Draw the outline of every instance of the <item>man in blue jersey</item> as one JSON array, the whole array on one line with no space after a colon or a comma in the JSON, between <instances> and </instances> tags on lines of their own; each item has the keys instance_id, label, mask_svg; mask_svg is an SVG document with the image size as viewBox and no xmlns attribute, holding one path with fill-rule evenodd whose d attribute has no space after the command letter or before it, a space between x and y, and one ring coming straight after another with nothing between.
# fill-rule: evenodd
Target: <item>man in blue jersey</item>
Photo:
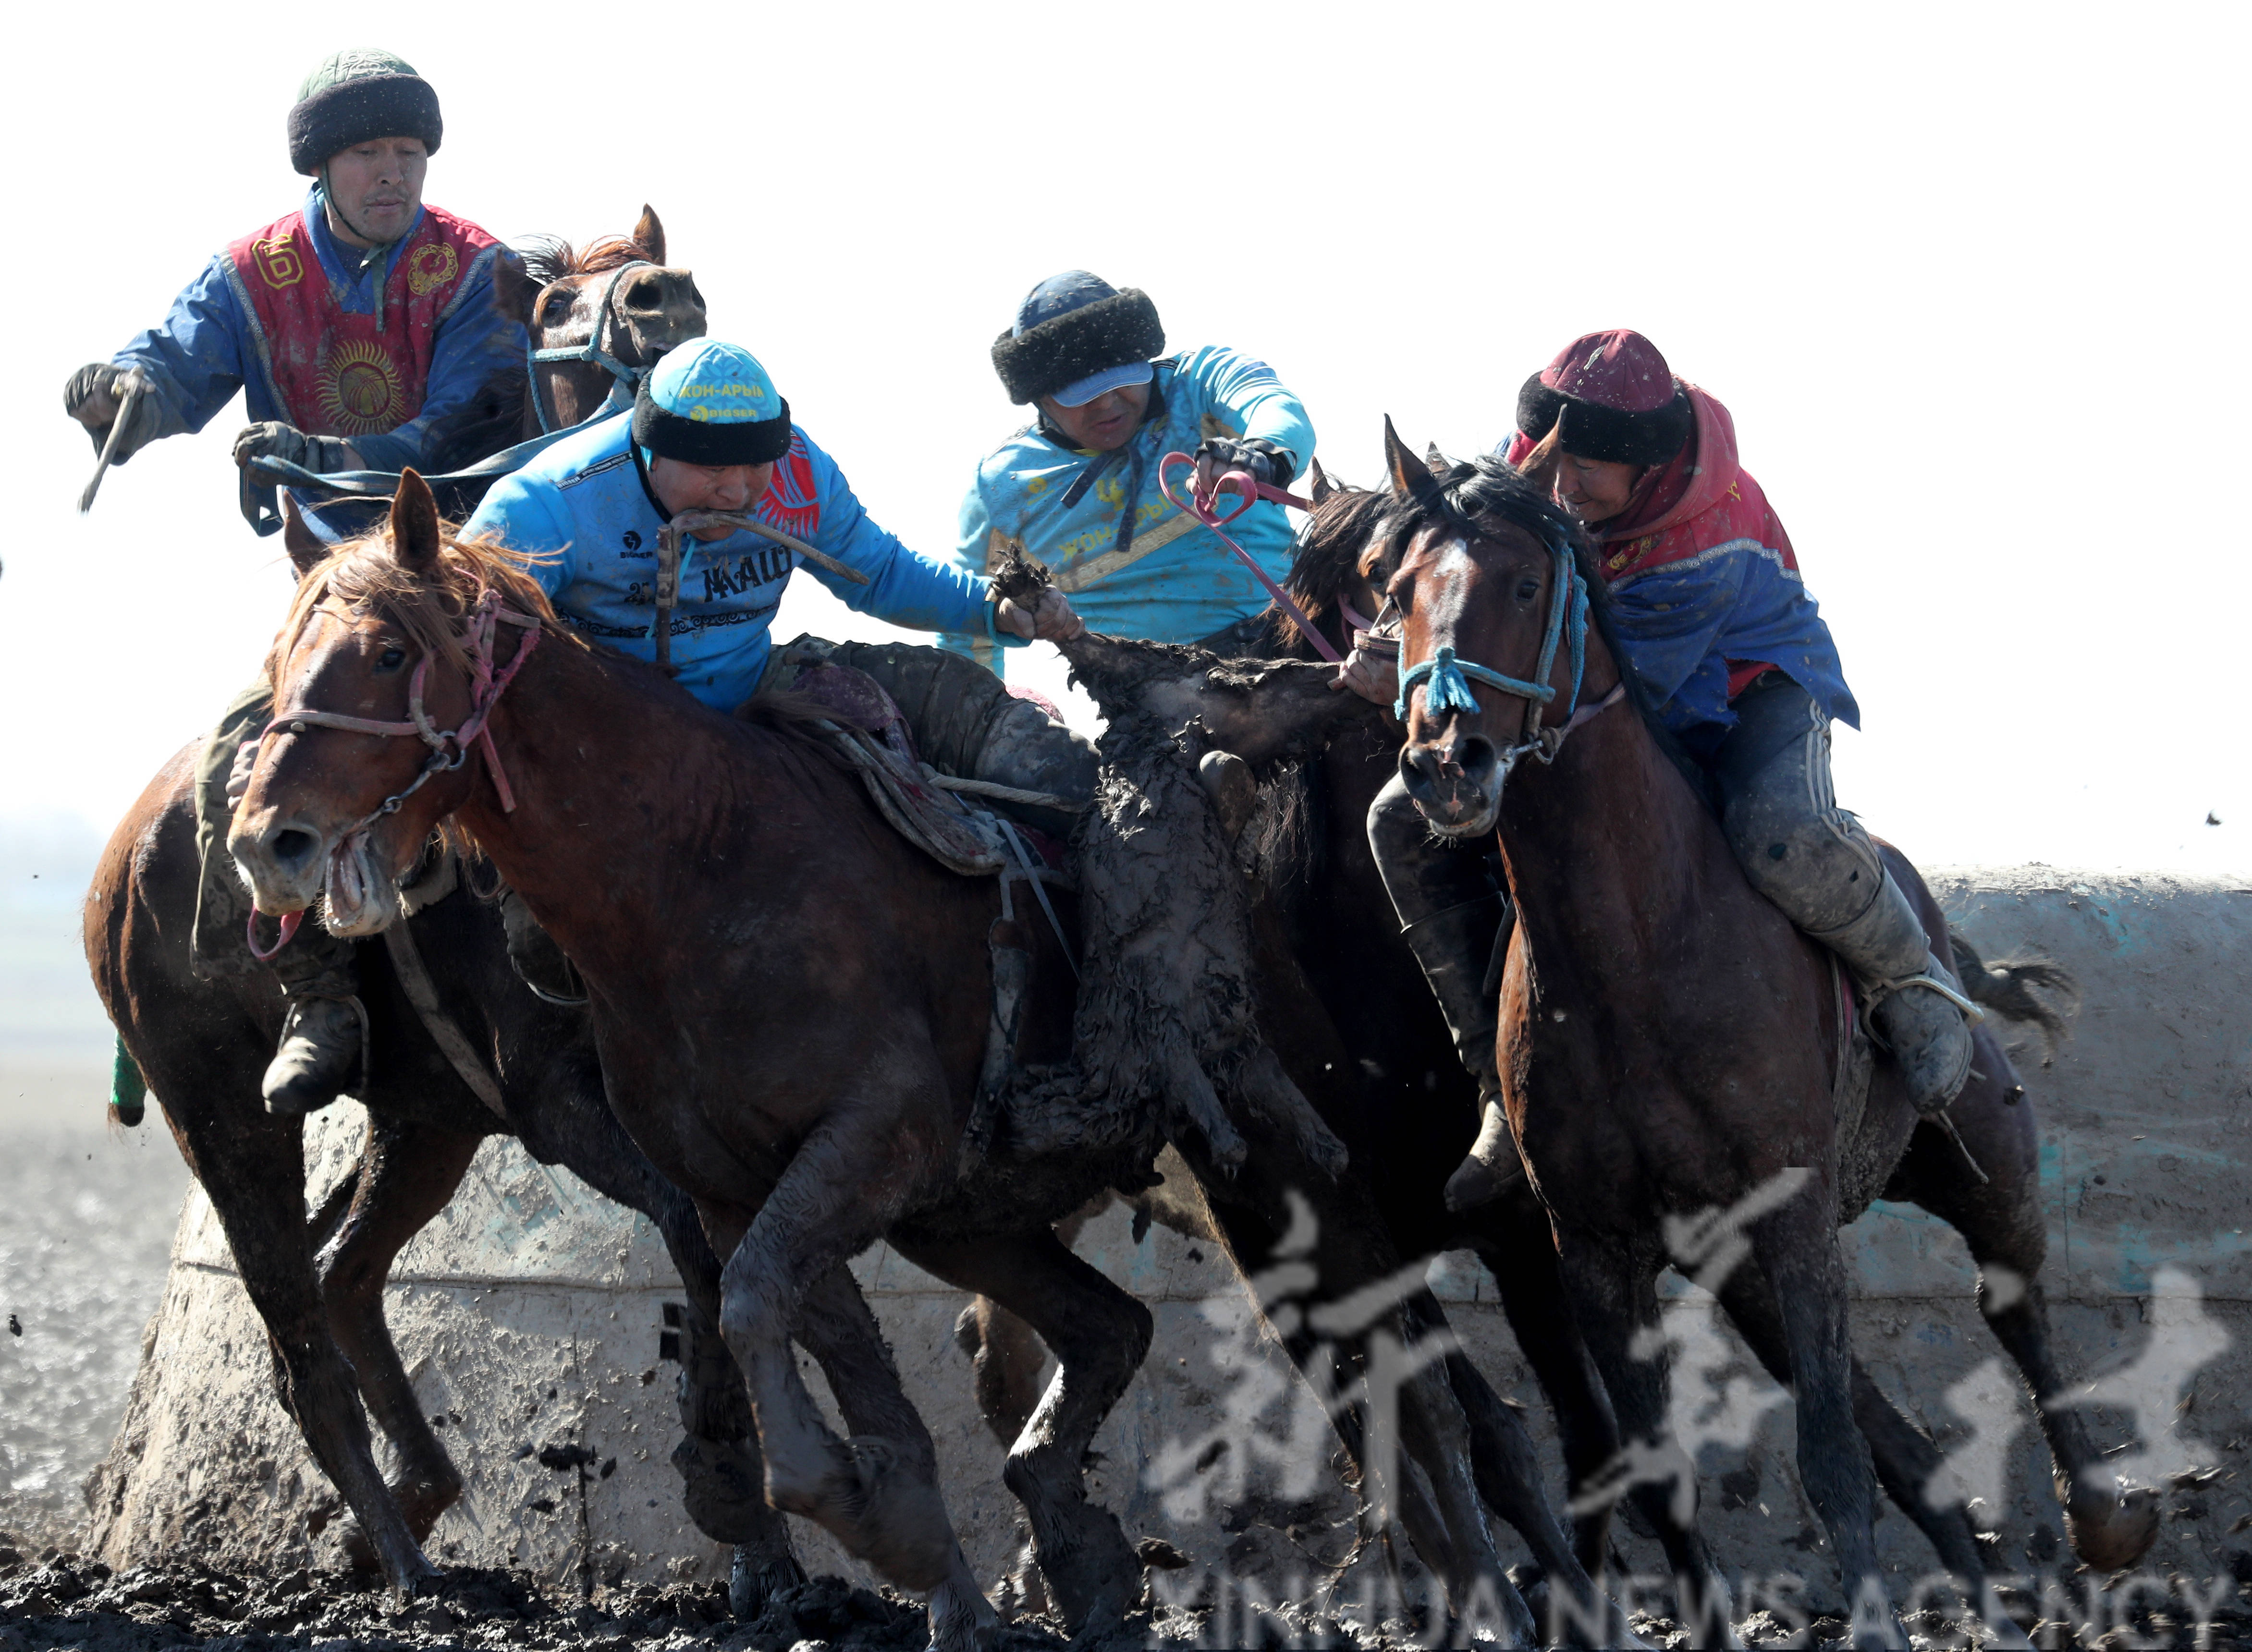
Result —
<instances>
[{"instance_id":1,"label":"man in blue jersey","mask_svg":"<svg viewBox=\"0 0 2252 1652\"><path fill-rule=\"evenodd\" d=\"M1164 327L1149 296L1072 270L1039 283L1019 304L1011 325L991 346L995 366L1012 400L1037 409L1035 420L983 460L962 510L956 561L966 570L987 571L999 545L1013 539L1046 564L1095 630L1174 643L1202 642L1225 654L1244 652L1268 597L1257 580L1211 531L1167 502L1159 486L1159 462L1170 451L1193 454L1205 477L1240 468L1270 486L1286 486L1312 455L1315 435L1301 403L1265 363L1222 347L1204 346L1166 356ZM1295 535L1282 507L1257 503L1227 531L1278 582L1288 574ZM984 637L956 632L946 642L997 669L998 657Z\"/></svg>"},{"instance_id":2,"label":"man in blue jersey","mask_svg":"<svg viewBox=\"0 0 2252 1652\"><path fill-rule=\"evenodd\" d=\"M993 598L984 577L916 554L868 517L835 462L796 426L763 367L742 347L707 338L675 348L643 378L634 410L560 442L491 489L465 529L537 558L532 571L567 624L636 658L655 658L657 537L675 515L698 510L754 515L867 578L865 586L814 564L808 571L851 607L899 626L974 636L990 649L1076 635L1084 628L1061 593L1047 592L1036 613ZM874 676L897 701L928 760L949 774L1074 799L1090 795L1096 765L1091 746L966 660L935 649L889 644L830 645L825 657ZM769 670L771 622L799 555L749 531L726 530L712 538L687 537L668 647L680 684L710 706L731 711L750 698Z\"/></svg>"}]
</instances>

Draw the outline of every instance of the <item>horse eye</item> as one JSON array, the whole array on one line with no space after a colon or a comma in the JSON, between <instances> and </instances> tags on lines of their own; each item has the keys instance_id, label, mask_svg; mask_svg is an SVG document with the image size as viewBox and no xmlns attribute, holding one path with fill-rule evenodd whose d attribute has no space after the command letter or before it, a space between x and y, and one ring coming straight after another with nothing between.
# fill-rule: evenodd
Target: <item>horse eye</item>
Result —
<instances>
[{"instance_id":1,"label":"horse eye","mask_svg":"<svg viewBox=\"0 0 2252 1652\"><path fill-rule=\"evenodd\" d=\"M1520 602L1529 602L1536 597L1540 589L1540 581L1534 578L1528 577L1520 582L1516 593L1517 598Z\"/></svg>"},{"instance_id":2,"label":"horse eye","mask_svg":"<svg viewBox=\"0 0 2252 1652\"><path fill-rule=\"evenodd\" d=\"M567 318L573 306L574 295L566 291L551 295L543 308L543 319L546 324L555 324Z\"/></svg>"},{"instance_id":3,"label":"horse eye","mask_svg":"<svg viewBox=\"0 0 2252 1652\"><path fill-rule=\"evenodd\" d=\"M398 670L403 663L405 657L404 650L396 645L386 649L379 657L376 669L380 671L391 671Z\"/></svg>"}]
</instances>

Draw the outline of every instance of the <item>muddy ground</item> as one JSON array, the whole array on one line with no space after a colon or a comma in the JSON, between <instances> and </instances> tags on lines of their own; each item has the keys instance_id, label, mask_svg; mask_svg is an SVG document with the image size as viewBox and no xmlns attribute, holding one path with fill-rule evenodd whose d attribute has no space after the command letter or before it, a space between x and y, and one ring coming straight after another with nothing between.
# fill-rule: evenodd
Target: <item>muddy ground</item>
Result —
<instances>
[{"instance_id":1,"label":"muddy ground","mask_svg":"<svg viewBox=\"0 0 2252 1652\"><path fill-rule=\"evenodd\" d=\"M50 1647L85 1648L89 1652L363 1652L510 1647L551 1652L912 1652L925 1643L925 1616L917 1603L823 1577L782 1593L754 1621L735 1621L718 1584L594 1588L592 1600L542 1587L522 1573L458 1568L406 1604L367 1577L301 1570L277 1576L224 1572L190 1560L122 1572L52 1547L27 1553L0 1531L0 1652ZM1255 1643L1241 1613L1165 1607L1074 1642L1046 1618L1004 1623L996 1631L991 1652L1116 1652L1139 1647L1226 1647ZM2085 1641L2072 1625L2019 1615L2038 1646L2065 1652L2200 1646L2220 1652L2252 1652L2252 1592L2241 1579L2236 1598L2203 1628L2163 1612L2145 1613ZM1257 1644L1399 1652L1435 1641L1395 1621L1379 1633L1305 1609L1284 1608L1255 1640ZM1847 1624L1819 1617L1800 1635L1762 1611L1737 1626L1755 1652L1790 1645L1844 1652ZM1964 1643L1957 1627L1928 1613L1908 1625L1919 1651ZM1672 1621L1638 1614L1632 1624L1646 1643L1672 1651L1690 1638Z\"/></svg>"}]
</instances>

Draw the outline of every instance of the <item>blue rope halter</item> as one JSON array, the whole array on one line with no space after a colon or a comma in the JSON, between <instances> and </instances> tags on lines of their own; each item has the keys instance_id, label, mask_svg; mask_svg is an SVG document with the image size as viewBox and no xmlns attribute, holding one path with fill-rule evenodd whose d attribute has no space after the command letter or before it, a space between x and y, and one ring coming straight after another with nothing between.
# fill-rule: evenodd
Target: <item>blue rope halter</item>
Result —
<instances>
[{"instance_id":1,"label":"blue rope halter","mask_svg":"<svg viewBox=\"0 0 2252 1652\"><path fill-rule=\"evenodd\" d=\"M1553 540L1549 547L1553 562L1550 601L1540 653L1533 680L1519 679L1458 656L1452 646L1442 645L1431 657L1402 671L1394 716L1406 722L1408 697L1415 685L1428 679L1425 692L1426 714L1478 713L1482 709L1471 692L1467 679L1475 678L1526 701L1526 738L1505 757L1505 762L1529 750L1545 750L1540 723L1540 711L1556 698L1556 690L1547 680L1568 628L1572 686L1566 705L1567 711L1577 710L1584 670L1589 600L1587 585L1567 544Z\"/></svg>"},{"instance_id":2,"label":"blue rope halter","mask_svg":"<svg viewBox=\"0 0 2252 1652\"><path fill-rule=\"evenodd\" d=\"M589 361L605 368L619 384L630 389L638 384L639 374L601 347L611 323L613 297L622 279L635 267L653 267L650 260L636 259L617 267L606 285L588 341L580 344L533 350L527 342L526 358L530 395L543 434L555 430L540 389L538 367L543 362Z\"/></svg>"}]
</instances>

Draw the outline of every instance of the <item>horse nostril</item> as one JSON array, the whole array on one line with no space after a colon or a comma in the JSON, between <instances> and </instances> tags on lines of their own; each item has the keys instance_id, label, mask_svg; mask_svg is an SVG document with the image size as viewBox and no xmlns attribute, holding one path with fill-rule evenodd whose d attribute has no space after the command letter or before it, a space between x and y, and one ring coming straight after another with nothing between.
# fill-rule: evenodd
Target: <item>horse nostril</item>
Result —
<instances>
[{"instance_id":1,"label":"horse nostril","mask_svg":"<svg viewBox=\"0 0 2252 1652\"><path fill-rule=\"evenodd\" d=\"M301 829L287 828L274 834L268 843L269 852L276 862L294 867L303 864L312 857L318 847L318 841L315 835Z\"/></svg>"},{"instance_id":2,"label":"horse nostril","mask_svg":"<svg viewBox=\"0 0 2252 1652\"><path fill-rule=\"evenodd\" d=\"M1498 762L1496 750L1491 739L1481 734L1470 734L1461 742L1456 752L1456 762L1466 774L1472 773L1484 774Z\"/></svg>"}]
</instances>

